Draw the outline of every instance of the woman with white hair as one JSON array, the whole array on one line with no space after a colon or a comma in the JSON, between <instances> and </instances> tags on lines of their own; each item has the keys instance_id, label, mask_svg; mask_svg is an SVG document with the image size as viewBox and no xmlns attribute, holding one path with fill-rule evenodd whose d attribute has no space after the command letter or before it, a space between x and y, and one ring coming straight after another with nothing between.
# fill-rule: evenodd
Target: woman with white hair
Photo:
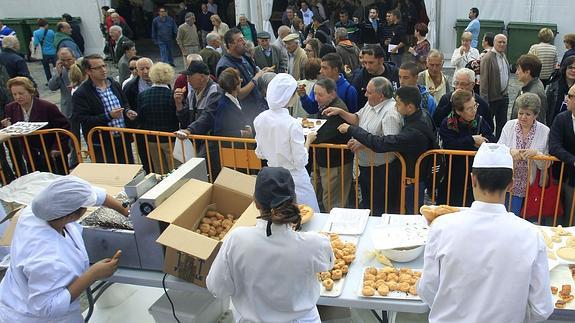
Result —
<instances>
[{"instance_id":1,"label":"woman with white hair","mask_svg":"<svg viewBox=\"0 0 575 323\"><path fill-rule=\"evenodd\" d=\"M521 95L516 99L515 104L517 108L517 119L509 120L503 128L501 136L498 143L509 147L514 161L513 188L511 198L511 211L518 216L521 216L521 211L526 192L528 173L528 166L529 158L538 155L547 154L548 148L548 138L550 130L546 125L538 121L537 118L540 113L542 104L538 95L533 93L528 92ZM530 182L534 182L536 169L545 170L545 161L535 161L536 167L531 167ZM506 207L510 198L508 192L506 200Z\"/></svg>"},{"instance_id":2,"label":"woman with white hair","mask_svg":"<svg viewBox=\"0 0 575 323\"><path fill-rule=\"evenodd\" d=\"M10 251L10 265L4 278L0 283L0 322L25 322L29 323L56 322L78 323L84 322L81 310L79 296L96 281L111 276L117 268L120 254L118 250L112 258L106 258L90 266L87 252L82 238L81 227L77 222L84 214L88 207L102 205L115 210L123 215L128 217L129 211L103 189L91 186L88 182L73 176L66 176L55 180L36 195L29 206L23 209L15 229Z\"/></svg>"},{"instance_id":3,"label":"woman with white hair","mask_svg":"<svg viewBox=\"0 0 575 323\"><path fill-rule=\"evenodd\" d=\"M308 205L316 212L320 212L315 192L305 166L308 162L308 148L315 138L315 134L309 134L304 141L303 129L300 123L294 118L289 115L287 105L295 91L298 83L290 74L280 73L274 77L268 85L267 98L269 109L259 114L254 120L255 138L257 143L256 154L260 159L266 159L269 166L274 167L282 167L289 170L295 183L295 189L298 203Z\"/></svg>"},{"instance_id":4,"label":"woman with white hair","mask_svg":"<svg viewBox=\"0 0 575 323\"><path fill-rule=\"evenodd\" d=\"M464 32L461 37L461 46L455 49L452 56L451 60L451 64L455 67L456 70L463 68L470 62L479 59L480 54L476 48L471 47L472 37L472 32Z\"/></svg>"}]
</instances>

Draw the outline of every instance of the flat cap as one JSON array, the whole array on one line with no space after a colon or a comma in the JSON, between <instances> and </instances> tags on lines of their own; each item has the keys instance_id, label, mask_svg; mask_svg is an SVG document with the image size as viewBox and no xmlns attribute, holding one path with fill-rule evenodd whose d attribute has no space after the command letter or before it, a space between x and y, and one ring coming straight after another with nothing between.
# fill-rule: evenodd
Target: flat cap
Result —
<instances>
[{"instance_id":1,"label":"flat cap","mask_svg":"<svg viewBox=\"0 0 575 323\"><path fill-rule=\"evenodd\" d=\"M299 35L294 33L292 33L286 36L282 39L285 43L286 42L297 40L299 39Z\"/></svg>"},{"instance_id":2,"label":"flat cap","mask_svg":"<svg viewBox=\"0 0 575 323\"><path fill-rule=\"evenodd\" d=\"M270 39L271 37L271 35L267 32L263 31L265 32L261 32L257 33L257 38L260 39Z\"/></svg>"}]
</instances>

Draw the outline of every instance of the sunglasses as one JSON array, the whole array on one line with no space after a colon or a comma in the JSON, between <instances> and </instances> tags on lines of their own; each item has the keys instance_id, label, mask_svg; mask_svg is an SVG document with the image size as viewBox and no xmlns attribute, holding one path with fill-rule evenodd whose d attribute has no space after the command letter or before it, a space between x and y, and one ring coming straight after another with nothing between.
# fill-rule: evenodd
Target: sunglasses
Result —
<instances>
[{"instance_id":1,"label":"sunglasses","mask_svg":"<svg viewBox=\"0 0 575 323\"><path fill-rule=\"evenodd\" d=\"M130 69L131 71L136 69L136 67L129 67L129 71Z\"/></svg>"}]
</instances>

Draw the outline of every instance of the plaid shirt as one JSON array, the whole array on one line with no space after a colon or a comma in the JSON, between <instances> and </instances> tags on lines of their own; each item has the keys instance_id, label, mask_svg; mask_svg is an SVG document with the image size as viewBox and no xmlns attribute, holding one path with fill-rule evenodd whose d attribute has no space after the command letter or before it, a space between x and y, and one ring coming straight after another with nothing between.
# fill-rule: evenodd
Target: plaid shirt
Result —
<instances>
[{"instance_id":1,"label":"plaid shirt","mask_svg":"<svg viewBox=\"0 0 575 323\"><path fill-rule=\"evenodd\" d=\"M111 117L110 112L115 108L120 108L121 104L118 98L114 94L112 90L111 83L108 79L107 81L107 88L104 90L100 90L102 89L96 87L96 90L105 109L105 113L109 120L110 120L107 125L111 127L124 128L126 127L123 114L119 118L115 119Z\"/></svg>"}]
</instances>

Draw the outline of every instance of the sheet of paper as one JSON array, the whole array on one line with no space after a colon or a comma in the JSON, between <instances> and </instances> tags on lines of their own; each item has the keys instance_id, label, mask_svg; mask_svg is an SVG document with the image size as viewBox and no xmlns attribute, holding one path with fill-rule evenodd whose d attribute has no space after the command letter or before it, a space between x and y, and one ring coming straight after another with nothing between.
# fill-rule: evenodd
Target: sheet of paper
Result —
<instances>
[{"instance_id":1,"label":"sheet of paper","mask_svg":"<svg viewBox=\"0 0 575 323\"><path fill-rule=\"evenodd\" d=\"M397 45L389 44L388 47L388 52L393 52L391 51L397 47Z\"/></svg>"}]
</instances>

